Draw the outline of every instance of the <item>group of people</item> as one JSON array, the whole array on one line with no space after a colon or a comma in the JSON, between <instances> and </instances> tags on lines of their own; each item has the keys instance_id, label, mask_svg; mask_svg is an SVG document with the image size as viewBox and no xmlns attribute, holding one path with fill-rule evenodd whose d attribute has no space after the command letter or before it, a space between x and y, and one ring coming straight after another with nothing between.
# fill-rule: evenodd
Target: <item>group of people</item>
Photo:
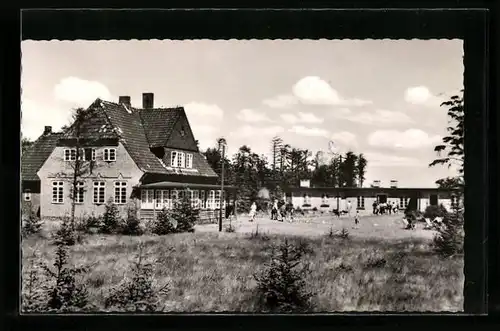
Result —
<instances>
[{"instance_id":1,"label":"group of people","mask_svg":"<svg viewBox=\"0 0 500 331\"><path fill-rule=\"evenodd\" d=\"M291 222L293 219L293 213L294 211L292 203L286 204L284 200L280 201L276 200L274 200L273 205L271 209L271 220L276 220L282 222L287 219Z\"/></svg>"},{"instance_id":2,"label":"group of people","mask_svg":"<svg viewBox=\"0 0 500 331\"><path fill-rule=\"evenodd\" d=\"M276 199L273 203L271 210L271 220L275 220L283 222L283 221L288 219L291 222L293 219L293 212L294 212L292 204L287 204L283 201L279 201ZM249 222L254 222L257 212L257 206L256 202L253 202L250 207L249 217L250 216Z\"/></svg>"},{"instance_id":3,"label":"group of people","mask_svg":"<svg viewBox=\"0 0 500 331\"><path fill-rule=\"evenodd\" d=\"M373 214L376 215L392 214L392 213L396 214L399 212L399 208L397 204L394 202L390 203L384 202L385 203L380 203L376 201L374 201L372 205L373 209Z\"/></svg>"}]
</instances>

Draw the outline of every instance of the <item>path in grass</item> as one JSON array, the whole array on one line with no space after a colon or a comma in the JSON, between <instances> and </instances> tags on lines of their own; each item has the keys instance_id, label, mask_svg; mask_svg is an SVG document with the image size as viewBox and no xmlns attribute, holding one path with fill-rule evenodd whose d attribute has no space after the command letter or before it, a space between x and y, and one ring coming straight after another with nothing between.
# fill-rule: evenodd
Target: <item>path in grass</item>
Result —
<instances>
[{"instance_id":1,"label":"path in grass","mask_svg":"<svg viewBox=\"0 0 500 331\"><path fill-rule=\"evenodd\" d=\"M253 222L249 222L249 217L244 215L238 217L237 221L232 221L237 233L247 233L256 232L257 225L259 232L274 234L312 236L324 235L332 228L335 232L344 228L348 230L351 236L363 238L397 239L408 238L415 238L432 239L436 231L424 230L423 225L418 224L416 230L404 230L402 220L403 214L398 215L370 216L361 217L359 225L354 229L354 219L345 215L340 218L333 216L317 216L303 217L297 218L293 223L285 222L272 221L267 217L262 217L258 218ZM196 231L203 232L214 232L218 231L218 224L196 225ZM224 220L224 228L230 223Z\"/></svg>"}]
</instances>

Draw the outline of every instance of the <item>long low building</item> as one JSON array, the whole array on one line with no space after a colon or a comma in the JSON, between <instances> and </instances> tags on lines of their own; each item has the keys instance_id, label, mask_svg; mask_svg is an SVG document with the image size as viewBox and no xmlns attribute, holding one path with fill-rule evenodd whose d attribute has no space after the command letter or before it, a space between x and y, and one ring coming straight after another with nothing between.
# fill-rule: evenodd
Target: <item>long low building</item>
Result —
<instances>
[{"instance_id":1,"label":"long low building","mask_svg":"<svg viewBox=\"0 0 500 331\"><path fill-rule=\"evenodd\" d=\"M417 210L424 212L428 205L442 205L449 210L454 204L458 202L456 191L436 188L410 188L388 187L368 187L364 188L354 187L309 187L307 183L302 186L288 188L284 194L285 201L293 204L294 208L298 207L303 210L317 209L318 210L329 211L338 209L343 210L347 210L348 201L350 202L353 210L358 210L360 214L371 214L373 211L373 202L393 204L397 205L400 210L405 209L411 201L415 201Z\"/></svg>"}]
</instances>

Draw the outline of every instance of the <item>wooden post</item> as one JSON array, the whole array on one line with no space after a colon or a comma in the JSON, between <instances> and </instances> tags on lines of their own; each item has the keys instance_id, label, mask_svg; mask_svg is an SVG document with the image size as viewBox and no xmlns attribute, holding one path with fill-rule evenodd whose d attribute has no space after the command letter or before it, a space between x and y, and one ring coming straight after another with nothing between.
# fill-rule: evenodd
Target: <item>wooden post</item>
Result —
<instances>
[{"instance_id":1,"label":"wooden post","mask_svg":"<svg viewBox=\"0 0 500 331\"><path fill-rule=\"evenodd\" d=\"M224 167L225 147L226 146L222 145L221 168L221 190L220 194L219 221L219 232L222 232L222 221L223 213L224 193Z\"/></svg>"},{"instance_id":2,"label":"wooden post","mask_svg":"<svg viewBox=\"0 0 500 331\"><path fill-rule=\"evenodd\" d=\"M153 189L153 220L156 220L156 191L157 190Z\"/></svg>"}]
</instances>

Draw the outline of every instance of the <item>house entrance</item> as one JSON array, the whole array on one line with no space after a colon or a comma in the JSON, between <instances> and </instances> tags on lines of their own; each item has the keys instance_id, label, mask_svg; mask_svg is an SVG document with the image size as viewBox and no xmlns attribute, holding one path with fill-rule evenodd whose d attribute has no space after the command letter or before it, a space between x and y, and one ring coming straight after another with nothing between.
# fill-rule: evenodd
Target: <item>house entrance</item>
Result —
<instances>
[{"instance_id":1,"label":"house entrance","mask_svg":"<svg viewBox=\"0 0 500 331\"><path fill-rule=\"evenodd\" d=\"M436 194L431 194L430 197L430 205L435 206L439 205L438 204L438 195Z\"/></svg>"},{"instance_id":2,"label":"house entrance","mask_svg":"<svg viewBox=\"0 0 500 331\"><path fill-rule=\"evenodd\" d=\"M387 203L387 195L385 194L378 194L377 197L377 202L380 203Z\"/></svg>"}]
</instances>

